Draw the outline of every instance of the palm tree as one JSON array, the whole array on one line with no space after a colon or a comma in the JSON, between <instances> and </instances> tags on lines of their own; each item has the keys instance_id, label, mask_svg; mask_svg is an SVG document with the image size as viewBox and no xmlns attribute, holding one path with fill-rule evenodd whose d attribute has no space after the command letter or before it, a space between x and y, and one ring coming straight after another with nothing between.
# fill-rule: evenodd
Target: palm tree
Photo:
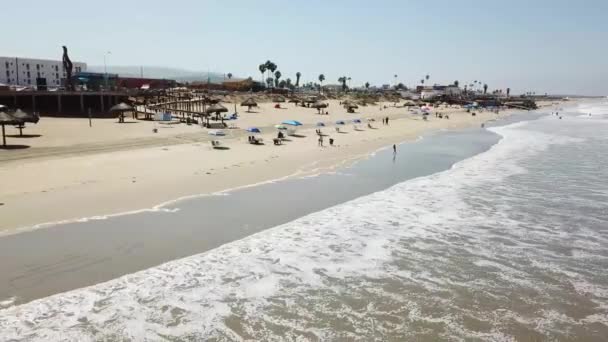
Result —
<instances>
[{"instance_id":1,"label":"palm tree","mask_svg":"<svg viewBox=\"0 0 608 342\"><path fill-rule=\"evenodd\" d=\"M422 85L424 85L424 81L426 80L422 79L420 80L422 81L420 81Z\"/></svg>"},{"instance_id":2,"label":"palm tree","mask_svg":"<svg viewBox=\"0 0 608 342\"><path fill-rule=\"evenodd\" d=\"M507 97L510 97L510 93L511 89L509 88L507 88L506 91Z\"/></svg>"},{"instance_id":3,"label":"palm tree","mask_svg":"<svg viewBox=\"0 0 608 342\"><path fill-rule=\"evenodd\" d=\"M266 82L269 88L271 88L273 84L273 80L274 81L272 77L268 77L266 80Z\"/></svg>"},{"instance_id":4,"label":"palm tree","mask_svg":"<svg viewBox=\"0 0 608 342\"><path fill-rule=\"evenodd\" d=\"M459 81L457 80L454 81L454 86L457 87L459 87Z\"/></svg>"},{"instance_id":5,"label":"palm tree","mask_svg":"<svg viewBox=\"0 0 608 342\"><path fill-rule=\"evenodd\" d=\"M319 89L319 93L321 90L322 84L325 79L325 76L322 74L321 73L318 77L320 84Z\"/></svg>"},{"instance_id":6,"label":"palm tree","mask_svg":"<svg viewBox=\"0 0 608 342\"><path fill-rule=\"evenodd\" d=\"M233 73L228 73L227 75L228 79L231 79L233 75L231 74Z\"/></svg>"},{"instance_id":7,"label":"palm tree","mask_svg":"<svg viewBox=\"0 0 608 342\"><path fill-rule=\"evenodd\" d=\"M350 85L351 77L348 77L347 79L348 81L348 85L350 89Z\"/></svg>"},{"instance_id":8,"label":"palm tree","mask_svg":"<svg viewBox=\"0 0 608 342\"><path fill-rule=\"evenodd\" d=\"M487 90L488 86L489 85L485 84L483 86L484 92L483 90L484 96L487 92Z\"/></svg>"},{"instance_id":9,"label":"palm tree","mask_svg":"<svg viewBox=\"0 0 608 342\"><path fill-rule=\"evenodd\" d=\"M426 76L425 74L425 79L428 81L430 77L430 76L428 73Z\"/></svg>"},{"instance_id":10,"label":"palm tree","mask_svg":"<svg viewBox=\"0 0 608 342\"><path fill-rule=\"evenodd\" d=\"M338 82L342 83L342 90L345 91L346 91L346 85L347 77L343 76L343 77L338 78Z\"/></svg>"},{"instance_id":11,"label":"palm tree","mask_svg":"<svg viewBox=\"0 0 608 342\"><path fill-rule=\"evenodd\" d=\"M278 71L274 72L275 80L275 84L278 88L279 83L279 79L280 79L282 75L281 72L277 70Z\"/></svg>"},{"instance_id":12,"label":"palm tree","mask_svg":"<svg viewBox=\"0 0 608 342\"><path fill-rule=\"evenodd\" d=\"M266 69L266 64L260 64L259 67L259 71L261 72L262 76L262 82L264 78L264 73L266 72L267 68Z\"/></svg>"},{"instance_id":13,"label":"palm tree","mask_svg":"<svg viewBox=\"0 0 608 342\"><path fill-rule=\"evenodd\" d=\"M368 82L365 83L365 88L368 89L369 89L370 85L370 83Z\"/></svg>"},{"instance_id":14,"label":"palm tree","mask_svg":"<svg viewBox=\"0 0 608 342\"><path fill-rule=\"evenodd\" d=\"M297 87L299 86L299 82L301 77L301 73L299 72L297 72L296 75L296 81L295 86Z\"/></svg>"}]
</instances>

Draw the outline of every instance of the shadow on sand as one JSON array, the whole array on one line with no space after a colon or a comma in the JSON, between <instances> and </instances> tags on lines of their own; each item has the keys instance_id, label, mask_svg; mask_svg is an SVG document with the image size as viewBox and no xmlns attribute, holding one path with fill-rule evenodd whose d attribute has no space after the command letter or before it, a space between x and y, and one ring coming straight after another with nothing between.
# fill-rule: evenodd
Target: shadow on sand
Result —
<instances>
[{"instance_id":1,"label":"shadow on sand","mask_svg":"<svg viewBox=\"0 0 608 342\"><path fill-rule=\"evenodd\" d=\"M8 145L4 146L0 146L0 150L13 150L26 149L31 147L28 145Z\"/></svg>"},{"instance_id":2,"label":"shadow on sand","mask_svg":"<svg viewBox=\"0 0 608 342\"><path fill-rule=\"evenodd\" d=\"M37 134L25 134L21 135L17 134L13 134L11 135L6 135L6 137L17 138L37 138L42 136L43 135Z\"/></svg>"},{"instance_id":3,"label":"shadow on sand","mask_svg":"<svg viewBox=\"0 0 608 342\"><path fill-rule=\"evenodd\" d=\"M213 149L218 150L228 150L231 148L224 146L216 146L214 147L213 148Z\"/></svg>"}]
</instances>

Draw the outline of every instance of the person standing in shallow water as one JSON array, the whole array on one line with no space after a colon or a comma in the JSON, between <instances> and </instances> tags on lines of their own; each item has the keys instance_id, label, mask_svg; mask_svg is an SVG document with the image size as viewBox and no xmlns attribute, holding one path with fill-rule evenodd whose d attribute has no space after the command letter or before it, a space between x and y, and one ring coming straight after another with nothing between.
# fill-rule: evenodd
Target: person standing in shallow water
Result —
<instances>
[{"instance_id":1,"label":"person standing in shallow water","mask_svg":"<svg viewBox=\"0 0 608 342\"><path fill-rule=\"evenodd\" d=\"M396 144L393 144L393 151L395 155L397 152L396 148Z\"/></svg>"}]
</instances>

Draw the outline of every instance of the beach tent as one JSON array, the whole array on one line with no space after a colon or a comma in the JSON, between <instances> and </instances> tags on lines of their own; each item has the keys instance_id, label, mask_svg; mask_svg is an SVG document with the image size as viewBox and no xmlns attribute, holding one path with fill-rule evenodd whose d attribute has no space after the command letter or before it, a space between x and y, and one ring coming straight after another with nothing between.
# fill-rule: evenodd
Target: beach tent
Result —
<instances>
[{"instance_id":1,"label":"beach tent","mask_svg":"<svg viewBox=\"0 0 608 342\"><path fill-rule=\"evenodd\" d=\"M257 102L252 98L248 98L248 99L242 102L241 105L241 106L245 107L249 107L248 108L247 112L250 112L252 107L257 107Z\"/></svg>"},{"instance_id":2,"label":"beach tent","mask_svg":"<svg viewBox=\"0 0 608 342\"><path fill-rule=\"evenodd\" d=\"M285 120L287 121L283 121L282 124L287 125L295 126L299 126L303 125L298 121L294 120Z\"/></svg>"},{"instance_id":3,"label":"beach tent","mask_svg":"<svg viewBox=\"0 0 608 342\"><path fill-rule=\"evenodd\" d=\"M2 136L3 146L6 147L5 125L19 125L23 123L24 122L10 115L3 111L0 111L0 124L2 127Z\"/></svg>"}]
</instances>

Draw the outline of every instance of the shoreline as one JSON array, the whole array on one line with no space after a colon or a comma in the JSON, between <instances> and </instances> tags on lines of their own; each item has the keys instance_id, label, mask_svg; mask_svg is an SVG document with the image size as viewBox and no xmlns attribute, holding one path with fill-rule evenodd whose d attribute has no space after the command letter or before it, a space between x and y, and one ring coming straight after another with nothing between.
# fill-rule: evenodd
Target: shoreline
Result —
<instances>
[{"instance_id":1,"label":"shoreline","mask_svg":"<svg viewBox=\"0 0 608 342\"><path fill-rule=\"evenodd\" d=\"M59 170L71 169L79 171L70 177L58 178L49 189L17 189L7 195L6 190L0 193L0 202L7 203L0 208L5 218L0 226L0 237L68 223L92 221L143 212L161 211L167 206L189 199L226 193L240 189L297 177L302 177L329 172L369 157L378 151L387 148L391 145L411 142L421 136L444 130L455 130L469 128L517 113L517 110L507 110L498 115L488 112L483 112L474 117L466 113L451 114L451 120L431 119L426 123L420 117L407 114L401 118L391 120L391 126L357 132L347 127L349 133L338 135L338 147L316 148L314 132L311 128L300 131L305 138L292 138L293 142L283 147L247 145L241 137L229 138L228 145L236 151L216 151L209 148L200 148L200 144L182 144L51 159L29 160L20 165L10 163L0 169L0 174L18 174L39 169L41 163ZM191 161L198 152L208 157L215 157L207 168L201 169ZM158 163L163 161L163 150L172 150L164 169L156 173L146 172L146 168L159 167ZM271 141L268 135L263 135L266 141ZM110 160L115 167L107 167ZM123 172L134 167L135 171ZM81 170L82 165L88 166Z\"/></svg>"}]
</instances>

